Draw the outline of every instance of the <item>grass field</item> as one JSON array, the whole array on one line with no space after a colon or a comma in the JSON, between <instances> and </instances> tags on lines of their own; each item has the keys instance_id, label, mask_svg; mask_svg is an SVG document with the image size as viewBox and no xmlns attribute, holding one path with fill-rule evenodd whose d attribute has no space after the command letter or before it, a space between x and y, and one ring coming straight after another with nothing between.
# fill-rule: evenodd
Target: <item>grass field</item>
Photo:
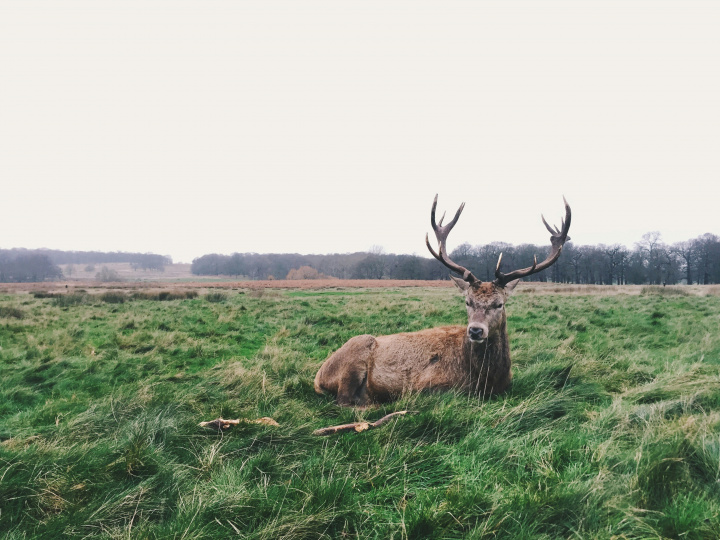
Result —
<instances>
[{"instance_id":1,"label":"grass field","mask_svg":"<svg viewBox=\"0 0 720 540\"><path fill-rule=\"evenodd\" d=\"M720 528L720 298L717 289L648 289L557 288L552 295L544 288L525 283L507 305L515 382L509 394L486 402L453 393L408 395L396 403L365 410L341 409L313 391L313 377L321 362L347 339L361 333L384 334L466 322L461 297L449 288L294 290L201 290L162 296L121 291L34 296L23 292L0 294L0 534L7 538L375 538L719 538ZM401 408L418 412L368 432L322 437L312 436L313 429L358 420L373 420ZM274 418L280 427L244 423L220 433L198 427L198 422L217 418Z\"/></svg>"}]
</instances>

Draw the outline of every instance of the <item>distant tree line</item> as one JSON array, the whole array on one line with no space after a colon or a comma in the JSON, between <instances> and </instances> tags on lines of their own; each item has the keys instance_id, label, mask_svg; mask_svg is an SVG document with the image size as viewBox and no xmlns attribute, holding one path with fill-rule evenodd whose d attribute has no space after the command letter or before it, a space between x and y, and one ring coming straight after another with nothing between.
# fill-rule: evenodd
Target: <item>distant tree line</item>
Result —
<instances>
[{"instance_id":1,"label":"distant tree line","mask_svg":"<svg viewBox=\"0 0 720 540\"><path fill-rule=\"evenodd\" d=\"M253 280L270 279L298 279L301 273L308 274L307 267L314 269L318 274L341 279L446 279L448 270L434 260L413 255L399 255L376 252L357 252L348 254L338 254L316 255L237 253L230 255L208 254L193 260L191 271L196 275L228 276L248 278Z\"/></svg>"},{"instance_id":2,"label":"distant tree line","mask_svg":"<svg viewBox=\"0 0 720 540\"><path fill-rule=\"evenodd\" d=\"M694 239L669 245L663 242L659 232L649 232L631 249L619 244L607 245L584 245L566 244L558 262L548 269L533 276L533 280L581 284L720 284L720 237L713 234L706 234ZM344 279L412 279L425 280L446 279L449 271L433 258L410 255L387 254L378 249L372 252L320 255L238 253L230 255L210 254L194 259L191 272L196 275L230 276L255 280L297 278L299 268L309 267L324 275ZM540 262L548 254L550 246L539 246L531 244L514 245L498 242L475 246L466 243L457 247L450 255L455 262L470 269L480 280L489 281L493 279L499 255L503 252L503 267L506 271L532 266L535 255Z\"/></svg>"},{"instance_id":3,"label":"distant tree line","mask_svg":"<svg viewBox=\"0 0 720 540\"><path fill-rule=\"evenodd\" d=\"M567 243L558 262L548 269L533 276L533 280L583 284L720 284L720 236L708 233L691 240L670 244L664 243L659 232L649 232L631 249L621 245L578 245ZM449 271L433 258L414 255L385 254L380 248L370 252L318 255L239 253L230 255L208 254L193 260L192 273L197 275L227 276L254 279L296 279L326 276L344 279L392 279L427 280L446 279ZM0 249L0 282L24 282L60 279L64 276L58 265L85 264L89 265L122 262L129 263L136 269L162 270L173 261L167 256L145 253L64 251L54 250ZM499 254L503 252L503 268L509 270L531 266L535 255L541 261L547 254L550 247L525 244L517 246L499 242L483 245L460 244L450 255L454 261L468 268L479 278L486 281L493 280Z\"/></svg>"},{"instance_id":4,"label":"distant tree line","mask_svg":"<svg viewBox=\"0 0 720 540\"><path fill-rule=\"evenodd\" d=\"M67 251L47 249L33 249L15 248L13 249L0 249L0 255L5 255L11 258L28 254L42 254L48 256L52 263L57 265L68 264L84 264L129 263L139 268L160 270L173 262L171 256L148 253L122 252L78 251Z\"/></svg>"},{"instance_id":5,"label":"distant tree line","mask_svg":"<svg viewBox=\"0 0 720 540\"><path fill-rule=\"evenodd\" d=\"M78 264L91 265L109 263L130 263L134 269L154 270L163 271L166 265L172 264L172 259L168 256L146 253L79 251L65 251L45 249L31 250L19 248L13 249L0 249L0 282L32 282L61 279L64 275L58 265L63 264L71 265Z\"/></svg>"},{"instance_id":6,"label":"distant tree line","mask_svg":"<svg viewBox=\"0 0 720 540\"><path fill-rule=\"evenodd\" d=\"M0 250L0 282L8 283L17 282L35 282L58 279L63 276L61 269L51 261L47 255L38 253L27 253L12 257L7 254L7 250Z\"/></svg>"},{"instance_id":7,"label":"distant tree line","mask_svg":"<svg viewBox=\"0 0 720 540\"><path fill-rule=\"evenodd\" d=\"M662 241L660 232L649 232L631 249L619 244L582 245L566 244L562 255L556 264L533 277L534 280L582 284L713 284L720 283L720 237L713 234L706 234L694 239L669 245ZM472 269L476 276L484 280L492 279L499 254L503 252L503 268L515 268L531 266L536 252L539 260L545 257L550 248L531 245L512 246L498 242L486 245L473 247L465 243L452 252L451 257L460 264Z\"/></svg>"}]
</instances>

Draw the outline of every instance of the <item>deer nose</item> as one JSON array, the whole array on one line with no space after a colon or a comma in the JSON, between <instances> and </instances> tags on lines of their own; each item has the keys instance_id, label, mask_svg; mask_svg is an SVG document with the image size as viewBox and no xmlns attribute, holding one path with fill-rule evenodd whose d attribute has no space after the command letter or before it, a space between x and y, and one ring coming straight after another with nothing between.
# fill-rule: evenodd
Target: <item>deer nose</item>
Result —
<instances>
[{"instance_id":1,"label":"deer nose","mask_svg":"<svg viewBox=\"0 0 720 540\"><path fill-rule=\"evenodd\" d=\"M468 326L468 336L471 340L478 341L487 338L487 329L484 327L479 325L477 326Z\"/></svg>"}]
</instances>

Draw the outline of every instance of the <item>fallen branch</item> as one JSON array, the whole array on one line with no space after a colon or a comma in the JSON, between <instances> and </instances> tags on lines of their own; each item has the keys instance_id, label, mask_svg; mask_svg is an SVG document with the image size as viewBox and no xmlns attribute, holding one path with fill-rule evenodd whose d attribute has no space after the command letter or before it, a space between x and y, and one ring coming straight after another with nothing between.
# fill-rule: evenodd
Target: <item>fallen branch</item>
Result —
<instances>
[{"instance_id":1,"label":"fallen branch","mask_svg":"<svg viewBox=\"0 0 720 540\"><path fill-rule=\"evenodd\" d=\"M402 416L413 412L410 411L405 410L391 413L374 422L359 422L323 428L314 431L312 435L325 436L345 432L353 431L357 433L380 426L396 416ZM202 427L213 428L219 431L226 430L232 426L242 423L250 423L267 425L272 426L280 426L274 419L267 417L257 419L228 419L218 418L214 420L201 422L198 424Z\"/></svg>"},{"instance_id":2,"label":"fallen branch","mask_svg":"<svg viewBox=\"0 0 720 540\"><path fill-rule=\"evenodd\" d=\"M218 418L212 421L206 421L199 424L202 427L216 428L218 431L227 429L233 425L237 425L241 423L248 423L261 424L273 426L280 426L274 419L267 417L263 417L255 420L245 419L226 419Z\"/></svg>"},{"instance_id":3,"label":"fallen branch","mask_svg":"<svg viewBox=\"0 0 720 540\"><path fill-rule=\"evenodd\" d=\"M358 422L347 424L322 428L314 431L312 435L325 436L348 431L360 432L377 427L388 421L395 416L400 416L408 414L410 411L405 410L392 413L385 416L374 422Z\"/></svg>"}]
</instances>

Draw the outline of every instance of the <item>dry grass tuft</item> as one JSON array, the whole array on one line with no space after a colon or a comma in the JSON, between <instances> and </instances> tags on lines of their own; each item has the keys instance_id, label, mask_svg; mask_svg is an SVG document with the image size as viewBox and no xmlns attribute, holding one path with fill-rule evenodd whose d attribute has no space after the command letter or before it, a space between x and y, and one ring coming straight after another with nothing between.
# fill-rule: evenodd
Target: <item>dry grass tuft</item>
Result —
<instances>
[{"instance_id":1,"label":"dry grass tuft","mask_svg":"<svg viewBox=\"0 0 720 540\"><path fill-rule=\"evenodd\" d=\"M686 289L675 286L666 286L653 285L649 286L643 286L641 290L641 295L675 296L689 296L690 292Z\"/></svg>"},{"instance_id":2,"label":"dry grass tuft","mask_svg":"<svg viewBox=\"0 0 720 540\"><path fill-rule=\"evenodd\" d=\"M0 318L10 318L21 319L25 318L26 314L22 309L16 307L10 306L0 306Z\"/></svg>"}]
</instances>

